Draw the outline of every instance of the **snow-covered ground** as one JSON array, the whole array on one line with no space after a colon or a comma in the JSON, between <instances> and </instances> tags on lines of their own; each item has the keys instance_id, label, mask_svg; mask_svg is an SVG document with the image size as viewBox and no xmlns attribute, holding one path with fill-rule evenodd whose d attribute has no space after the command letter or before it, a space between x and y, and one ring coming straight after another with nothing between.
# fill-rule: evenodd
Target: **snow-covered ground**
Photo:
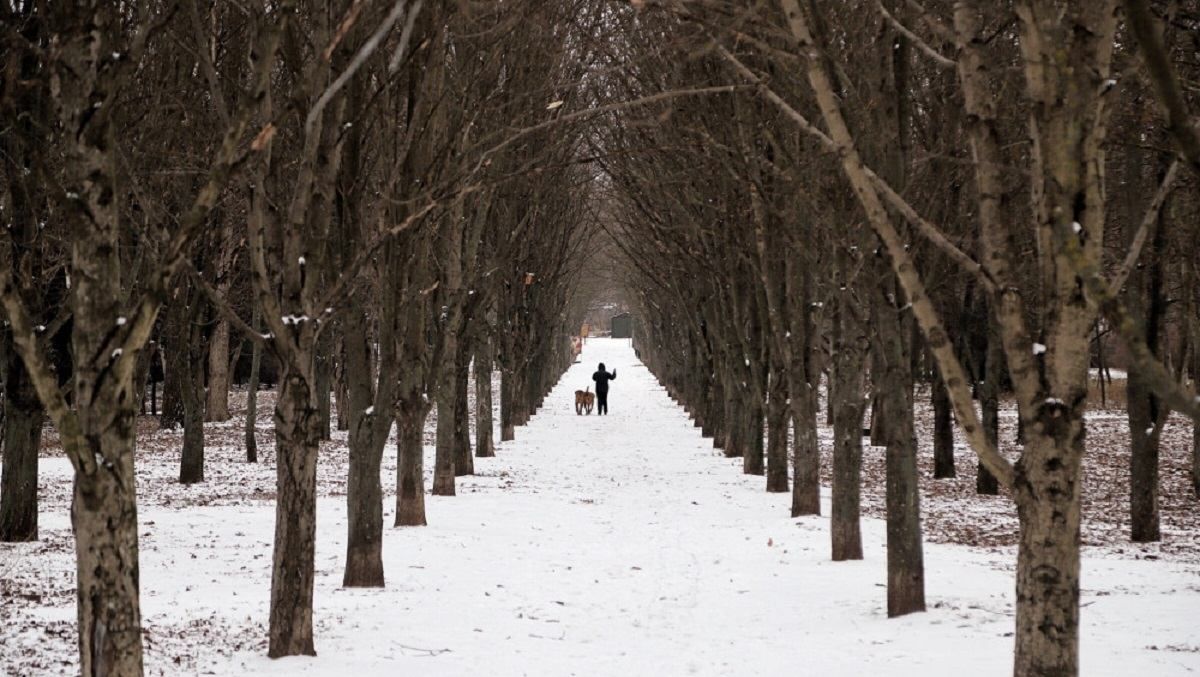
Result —
<instances>
[{"instance_id":1,"label":"snow-covered ground","mask_svg":"<svg viewBox=\"0 0 1200 677\"><path fill-rule=\"evenodd\" d=\"M380 591L340 589L345 533L344 496L324 479L318 508L316 658L265 659L274 505L257 486L274 474L265 462L252 470L215 451L206 496L243 492L239 501L156 500L142 502L142 592L149 674L284 675L860 675L1010 675L1014 554L1012 548L926 544L929 612L891 621L884 616L885 563L883 522L864 521L865 562L830 563L827 518L788 519L789 495L763 493L763 479L742 475L739 460L722 459L634 356L626 341L595 339L515 442L501 444L496 459L476 459L477 476L460 478L458 497L428 497L428 528L386 529L383 544L388 587ZM1183 558L1139 560L1089 548L1083 570L1082 675L1167 675L1200 672L1200 563ZM0 674L70 674L74 669L72 554L67 514L57 498L42 512L43 542L0 548ZM586 386L598 361L618 369L608 417L574 415L573 390ZM65 460L43 459L44 482L69 482ZM345 454L333 450L322 461L322 478L334 475ZM394 484L395 447L389 447L383 485ZM385 522L391 524L391 497L385 501Z\"/></svg>"}]
</instances>

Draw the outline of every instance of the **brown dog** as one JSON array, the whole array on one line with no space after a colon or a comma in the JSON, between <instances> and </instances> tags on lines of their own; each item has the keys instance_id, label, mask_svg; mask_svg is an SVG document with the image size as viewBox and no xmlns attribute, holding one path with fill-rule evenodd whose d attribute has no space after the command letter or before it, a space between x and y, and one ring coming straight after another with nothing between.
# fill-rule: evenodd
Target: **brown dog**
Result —
<instances>
[{"instance_id":1,"label":"brown dog","mask_svg":"<svg viewBox=\"0 0 1200 677\"><path fill-rule=\"evenodd\" d=\"M582 415L584 411L590 415L594 406L595 394L591 393L590 386L583 391L575 390L575 406L577 415Z\"/></svg>"}]
</instances>

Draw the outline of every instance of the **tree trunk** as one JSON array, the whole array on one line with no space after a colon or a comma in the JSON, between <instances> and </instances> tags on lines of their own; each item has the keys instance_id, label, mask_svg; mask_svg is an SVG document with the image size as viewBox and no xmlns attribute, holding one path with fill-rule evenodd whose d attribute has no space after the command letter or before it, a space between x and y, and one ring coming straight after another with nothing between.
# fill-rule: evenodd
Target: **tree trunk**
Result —
<instances>
[{"instance_id":1,"label":"tree trunk","mask_svg":"<svg viewBox=\"0 0 1200 677\"><path fill-rule=\"evenodd\" d=\"M338 400L338 411L346 411L351 423L348 440L347 507L348 523L346 564L343 581L343 587L383 587L382 536L383 529L381 467L384 449L392 423L393 411L390 406L395 390L394 334L388 326L395 311L385 310L381 318L379 367L380 377L376 383L371 356L371 341L363 308L357 307L347 313L343 326L345 334L342 364L347 385L345 396Z\"/></svg>"},{"instance_id":2,"label":"tree trunk","mask_svg":"<svg viewBox=\"0 0 1200 677\"><path fill-rule=\"evenodd\" d=\"M208 381L205 420L211 422L222 422L230 419L228 396L230 388L230 329L228 321L220 319L216 324L208 346Z\"/></svg>"},{"instance_id":3,"label":"tree trunk","mask_svg":"<svg viewBox=\"0 0 1200 677\"><path fill-rule=\"evenodd\" d=\"M1159 403L1137 370L1130 370L1127 382L1128 410L1131 444L1130 467L1130 494L1131 538L1132 542L1151 542L1161 540L1158 492L1159 478Z\"/></svg>"},{"instance_id":4,"label":"tree trunk","mask_svg":"<svg viewBox=\"0 0 1200 677\"><path fill-rule=\"evenodd\" d=\"M20 358L15 350L9 350L5 356L8 362L5 370L2 473L0 485L0 542L15 542L36 541L38 536L38 457L45 412Z\"/></svg>"},{"instance_id":5,"label":"tree trunk","mask_svg":"<svg viewBox=\"0 0 1200 677\"><path fill-rule=\"evenodd\" d=\"M437 370L438 385L436 398L437 410L435 461L432 495L455 496L455 463L456 413L457 399L456 395L457 375L454 363L457 337L445 336L441 339L449 345L443 349L442 359L451 362L448 366L444 365Z\"/></svg>"},{"instance_id":6,"label":"tree trunk","mask_svg":"<svg viewBox=\"0 0 1200 677\"><path fill-rule=\"evenodd\" d=\"M501 372L501 442L515 440L515 425L514 416L515 380L509 368L502 367Z\"/></svg>"},{"instance_id":7,"label":"tree trunk","mask_svg":"<svg viewBox=\"0 0 1200 677\"><path fill-rule=\"evenodd\" d=\"M349 408L341 403L350 402L345 360L345 339L343 335L337 341L339 349L335 363L333 377L336 406L335 411L337 431L346 431L350 430L350 421Z\"/></svg>"},{"instance_id":8,"label":"tree trunk","mask_svg":"<svg viewBox=\"0 0 1200 677\"><path fill-rule=\"evenodd\" d=\"M455 461L454 470L456 476L474 475L474 464L470 441L469 406L468 393L470 365L470 351L462 350L456 364L456 369L454 393L454 435L453 440Z\"/></svg>"},{"instance_id":9,"label":"tree trunk","mask_svg":"<svg viewBox=\"0 0 1200 677\"><path fill-rule=\"evenodd\" d=\"M85 434L87 440L105 448L104 459L112 459L115 467L77 476L71 513L76 544L78 624L81 675L86 677L142 675L142 649L139 595L138 539L133 460L133 409L122 406L116 421L123 425L97 433Z\"/></svg>"},{"instance_id":10,"label":"tree trunk","mask_svg":"<svg viewBox=\"0 0 1200 677\"><path fill-rule=\"evenodd\" d=\"M986 438L994 448L999 449L1000 437L999 406L1000 388L1004 373L1004 353L997 319L993 310L989 308L988 313L987 344L983 382L979 384L978 390L981 407L981 422ZM981 495L999 495L999 481L982 463L977 462L976 492Z\"/></svg>"},{"instance_id":11,"label":"tree trunk","mask_svg":"<svg viewBox=\"0 0 1200 677\"><path fill-rule=\"evenodd\" d=\"M754 403L746 408L744 416L745 453L743 457L743 470L744 474L763 475L765 470L764 419L764 408L760 396L756 396Z\"/></svg>"},{"instance_id":12,"label":"tree trunk","mask_svg":"<svg viewBox=\"0 0 1200 677\"><path fill-rule=\"evenodd\" d=\"M878 262L877 275L889 282L881 286L875 302L875 349L879 359L875 362L883 369L876 379L880 391L878 413L886 418L886 476L887 608L889 618L925 610L924 574L916 443L914 431L912 362L908 340L912 335L911 327L893 303L896 293L882 262Z\"/></svg>"},{"instance_id":13,"label":"tree trunk","mask_svg":"<svg viewBox=\"0 0 1200 677\"><path fill-rule=\"evenodd\" d=\"M317 398L308 376L287 370L281 379L274 418L277 460L277 499L270 610L270 624L268 656L272 658L296 655L315 655L312 617L313 603L316 518L316 469L321 430L321 422Z\"/></svg>"},{"instance_id":14,"label":"tree trunk","mask_svg":"<svg viewBox=\"0 0 1200 677\"><path fill-rule=\"evenodd\" d=\"M332 351L336 343L333 339L332 332L324 332L318 341L317 349L315 387L318 406L318 417L320 440L330 440L332 429L332 416L333 358Z\"/></svg>"},{"instance_id":15,"label":"tree trunk","mask_svg":"<svg viewBox=\"0 0 1200 677\"><path fill-rule=\"evenodd\" d=\"M256 424L257 412L257 402L261 367L262 345L260 341L252 341L251 367L247 387L247 403L245 428L246 461L252 463L257 462ZM257 331L261 318L261 310L256 302L253 311L252 327Z\"/></svg>"},{"instance_id":16,"label":"tree trunk","mask_svg":"<svg viewBox=\"0 0 1200 677\"><path fill-rule=\"evenodd\" d=\"M203 338L201 330L196 321L200 316L201 301L198 292L186 287L179 292L168 313L174 326L174 338L172 353L178 355L173 364L179 372L176 377L183 409L183 441L181 453L179 481L183 484L190 484L204 481L204 377L203 351L201 345Z\"/></svg>"},{"instance_id":17,"label":"tree trunk","mask_svg":"<svg viewBox=\"0 0 1200 677\"><path fill-rule=\"evenodd\" d=\"M1196 497L1200 499L1200 419L1193 420L1193 441L1191 475L1192 486ZM1193 338L1194 342L1192 350L1192 380L1194 389L1200 389L1200 322L1192 317L1193 329Z\"/></svg>"},{"instance_id":18,"label":"tree trunk","mask_svg":"<svg viewBox=\"0 0 1200 677\"><path fill-rule=\"evenodd\" d=\"M1130 494L1131 538L1133 542L1151 542L1160 540L1159 481L1159 446L1162 405L1141 370L1129 369L1127 383L1127 409L1131 444L1130 467ZM1161 332L1166 308L1163 287L1162 259L1166 245L1161 217L1154 223L1153 232L1143 255L1144 263L1131 271L1126 284L1125 302L1127 311L1137 323L1140 336L1156 356L1162 355ZM1133 225L1140 222L1142 195L1136 188L1141 182L1141 153L1135 151L1131 157L1128 183L1131 187L1126 196L1131 242Z\"/></svg>"},{"instance_id":19,"label":"tree trunk","mask_svg":"<svg viewBox=\"0 0 1200 677\"><path fill-rule=\"evenodd\" d=\"M724 438L721 448L726 458L736 458L745 456L744 443L742 439L747 426L744 422L744 411L746 407L741 400L726 399L724 406L725 415ZM725 392L738 392L726 386Z\"/></svg>"},{"instance_id":20,"label":"tree trunk","mask_svg":"<svg viewBox=\"0 0 1200 677\"><path fill-rule=\"evenodd\" d=\"M480 339L474 362L474 369L476 400L476 448L475 453L477 457L495 457L493 420L492 376L493 372L492 339L486 336Z\"/></svg>"},{"instance_id":21,"label":"tree trunk","mask_svg":"<svg viewBox=\"0 0 1200 677\"><path fill-rule=\"evenodd\" d=\"M178 328L174 326L170 318L170 308L168 308L164 339L161 345L163 351L164 373L162 388L162 400L158 426L163 429L172 430L183 423L185 416L182 386L185 353L179 339Z\"/></svg>"},{"instance_id":22,"label":"tree trunk","mask_svg":"<svg viewBox=\"0 0 1200 677\"><path fill-rule=\"evenodd\" d=\"M812 353L816 350L814 338L811 297L811 275L807 266L788 257L787 262L788 295L794 298L793 311L790 316L791 338L796 344L792 349L792 365L789 369L789 390L794 433L794 471L791 516L820 515L820 459L817 435L817 385L820 379L820 371L816 366Z\"/></svg>"},{"instance_id":23,"label":"tree trunk","mask_svg":"<svg viewBox=\"0 0 1200 677\"><path fill-rule=\"evenodd\" d=\"M852 302L844 288L837 301L830 400L834 416L834 437L831 524L832 560L837 561L863 559L860 518L860 495L862 455L863 420L865 405L863 394L863 377L866 338L860 335L859 323L850 315L853 311L844 305Z\"/></svg>"},{"instance_id":24,"label":"tree trunk","mask_svg":"<svg viewBox=\"0 0 1200 677\"><path fill-rule=\"evenodd\" d=\"M426 526L423 478L423 433L427 409L419 406L406 406L402 403L397 412L398 459L395 526Z\"/></svg>"},{"instance_id":25,"label":"tree trunk","mask_svg":"<svg viewBox=\"0 0 1200 677\"><path fill-rule=\"evenodd\" d=\"M767 405L768 418L767 425L768 434L767 457L767 492L785 492L789 491L788 480L788 436L790 419L787 398L787 386L782 367L773 368L769 377L770 393Z\"/></svg>"},{"instance_id":26,"label":"tree trunk","mask_svg":"<svg viewBox=\"0 0 1200 677\"><path fill-rule=\"evenodd\" d=\"M952 412L949 394L941 377L940 373L935 373L931 388L931 398L934 411L934 477L938 479L956 477L956 471L954 453L954 438Z\"/></svg>"},{"instance_id":27,"label":"tree trunk","mask_svg":"<svg viewBox=\"0 0 1200 677\"><path fill-rule=\"evenodd\" d=\"M1042 406L1037 424L1027 431L1028 441L1021 459L1017 464L1014 491L1020 526L1017 569L1017 603L1015 675L1078 675L1080 505L1079 474L1084 445L1083 418L1062 404L1053 403Z\"/></svg>"}]
</instances>

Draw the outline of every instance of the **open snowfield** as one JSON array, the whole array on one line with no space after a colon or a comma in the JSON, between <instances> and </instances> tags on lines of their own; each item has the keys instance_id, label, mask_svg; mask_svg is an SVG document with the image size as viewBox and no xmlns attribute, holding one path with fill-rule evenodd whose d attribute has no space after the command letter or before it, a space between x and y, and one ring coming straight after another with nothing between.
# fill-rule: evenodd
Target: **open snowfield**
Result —
<instances>
[{"instance_id":1,"label":"open snowfield","mask_svg":"<svg viewBox=\"0 0 1200 677\"><path fill-rule=\"evenodd\" d=\"M141 505L142 590L148 673L176 675L806 675L1010 675L1014 548L926 544L929 612L891 621L885 617L884 523L864 520L865 562L830 563L827 518L788 519L789 494L764 494L762 478L742 475L739 460L722 459L634 356L626 340L592 340L538 414L490 459L476 459L477 476L460 478L457 498L428 497L428 528L385 529L386 590L341 590L345 527L345 500L337 477L345 449L323 450L317 548L316 658L265 659L273 520L273 454L253 468L239 462L236 447L211 449L207 486L188 488L170 482L170 454L139 459L139 482L158 487ZM1200 672L1200 562L1185 556L1139 559L1106 549L1087 549L1083 574L1082 675L1182 675ZM0 546L0 675L73 674L75 667L73 556L66 505L70 466L60 457L42 462L43 501L42 543ZM598 361L617 369L608 417L574 415L572 392L588 383ZM383 486L394 485L395 447L388 447ZM385 501L385 524L391 524L391 494Z\"/></svg>"}]
</instances>

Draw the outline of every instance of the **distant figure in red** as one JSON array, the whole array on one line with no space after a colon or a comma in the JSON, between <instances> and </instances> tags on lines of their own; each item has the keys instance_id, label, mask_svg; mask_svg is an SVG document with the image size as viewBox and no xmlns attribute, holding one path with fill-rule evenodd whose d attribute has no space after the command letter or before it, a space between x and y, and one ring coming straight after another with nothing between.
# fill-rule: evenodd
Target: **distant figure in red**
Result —
<instances>
[{"instance_id":1,"label":"distant figure in red","mask_svg":"<svg viewBox=\"0 0 1200 677\"><path fill-rule=\"evenodd\" d=\"M596 384L596 393L598 402L597 411L598 415L606 415L608 411L607 398L610 380L615 380L617 376L615 367L611 373L607 372L603 363L599 363L598 369L593 375L593 380Z\"/></svg>"}]
</instances>

